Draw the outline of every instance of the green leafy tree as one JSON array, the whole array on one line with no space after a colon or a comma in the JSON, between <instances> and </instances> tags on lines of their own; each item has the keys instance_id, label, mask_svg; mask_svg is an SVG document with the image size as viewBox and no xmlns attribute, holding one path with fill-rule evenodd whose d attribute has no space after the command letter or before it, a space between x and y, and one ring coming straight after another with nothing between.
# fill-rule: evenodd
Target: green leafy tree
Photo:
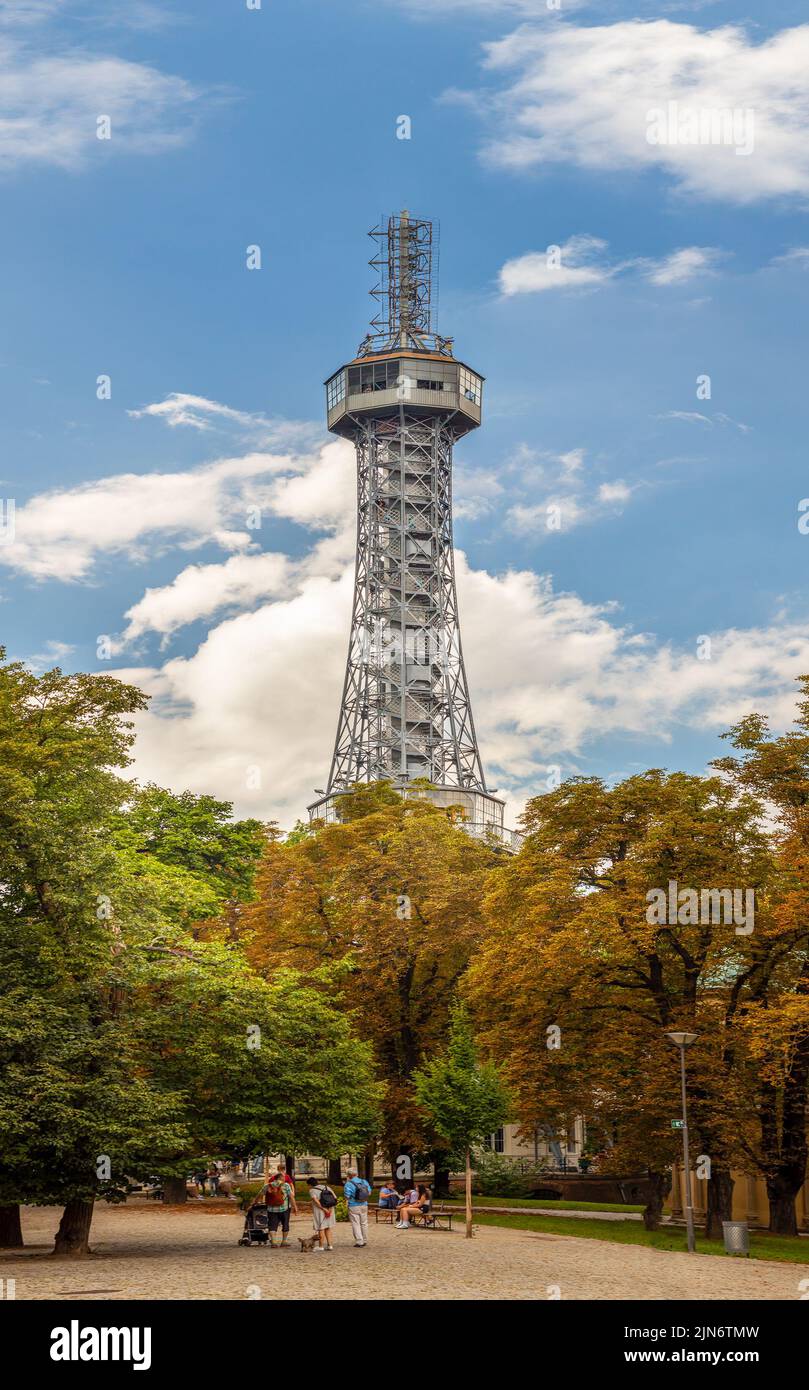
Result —
<instances>
[{"instance_id":1,"label":"green leafy tree","mask_svg":"<svg viewBox=\"0 0 809 1390\"><path fill-rule=\"evenodd\" d=\"M464 1004L456 1003L452 1006L448 1039L444 1052L424 1063L415 1073L414 1082L417 1100L452 1153L465 1156L466 1236L472 1237L472 1179L471 1150L507 1120L511 1107L511 1098L495 1063L479 1061L474 1035Z\"/></svg>"},{"instance_id":2,"label":"green leafy tree","mask_svg":"<svg viewBox=\"0 0 809 1390\"><path fill-rule=\"evenodd\" d=\"M133 1141L162 1143L173 1114L170 1098L156 1093L136 1067L119 1018L128 939L155 927L147 904L134 916L111 909L125 876L108 832L132 788L117 774L129 761L132 715L146 707L142 692L109 677L63 674L57 669L38 677L18 663L0 664L0 999L0 1118L7 1141L0 1164L0 1199L4 1207L5 1238L20 1243L18 1201L66 1203L56 1247L70 1253L86 1249L93 1193L110 1159L112 1195Z\"/></svg>"},{"instance_id":3,"label":"green leafy tree","mask_svg":"<svg viewBox=\"0 0 809 1390\"><path fill-rule=\"evenodd\" d=\"M352 1035L350 1021L321 988L290 974L263 980L231 942L198 938L198 921L250 897L253 870L266 836L257 822L229 823L227 803L150 787L141 792L118 774L129 762L131 715L145 708L142 693L111 678L50 672L38 677L18 664L0 665L0 1095L3 1154L0 1164L0 1239L21 1243L18 1202L65 1205L55 1248L67 1254L87 1254L94 1199L120 1200L129 1176L181 1175L193 1155L264 1146L357 1145L378 1126L370 1049Z\"/></svg>"}]
</instances>

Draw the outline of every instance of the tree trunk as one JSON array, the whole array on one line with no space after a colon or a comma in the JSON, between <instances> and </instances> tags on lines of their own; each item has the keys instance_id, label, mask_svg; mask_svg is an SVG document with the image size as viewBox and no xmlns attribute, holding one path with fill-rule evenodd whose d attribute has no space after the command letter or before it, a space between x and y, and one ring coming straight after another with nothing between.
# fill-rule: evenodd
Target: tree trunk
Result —
<instances>
[{"instance_id":1,"label":"tree trunk","mask_svg":"<svg viewBox=\"0 0 809 1390\"><path fill-rule=\"evenodd\" d=\"M285 1172L292 1177L294 1183L295 1169L295 1154L284 1155Z\"/></svg>"},{"instance_id":2,"label":"tree trunk","mask_svg":"<svg viewBox=\"0 0 809 1390\"><path fill-rule=\"evenodd\" d=\"M434 1171L433 1194L435 1197L446 1198L450 1196L450 1168L441 1167L437 1161L434 1165Z\"/></svg>"},{"instance_id":3,"label":"tree trunk","mask_svg":"<svg viewBox=\"0 0 809 1390\"><path fill-rule=\"evenodd\" d=\"M328 1159L328 1183L332 1186L342 1184L341 1165L341 1157Z\"/></svg>"},{"instance_id":4,"label":"tree trunk","mask_svg":"<svg viewBox=\"0 0 809 1390\"><path fill-rule=\"evenodd\" d=\"M374 1149L369 1149L361 1156L361 1165L362 1175L369 1183L373 1189L374 1177L374 1165L375 1153Z\"/></svg>"},{"instance_id":5,"label":"tree trunk","mask_svg":"<svg viewBox=\"0 0 809 1390\"><path fill-rule=\"evenodd\" d=\"M162 1200L164 1204L179 1204L187 1202L187 1190L186 1177L167 1177L163 1179L162 1184L163 1193Z\"/></svg>"},{"instance_id":6,"label":"tree trunk","mask_svg":"<svg viewBox=\"0 0 809 1390\"><path fill-rule=\"evenodd\" d=\"M769 1231L774 1234L797 1237L798 1233L795 1204L795 1200L800 1183L796 1189L781 1180L768 1178L766 1186L769 1204Z\"/></svg>"},{"instance_id":7,"label":"tree trunk","mask_svg":"<svg viewBox=\"0 0 809 1390\"><path fill-rule=\"evenodd\" d=\"M670 1187L670 1176L665 1173L647 1169L649 1184L649 1193L643 1214L643 1220L644 1228L649 1231L655 1231L659 1229L663 1206Z\"/></svg>"},{"instance_id":8,"label":"tree trunk","mask_svg":"<svg viewBox=\"0 0 809 1390\"><path fill-rule=\"evenodd\" d=\"M465 1156L465 1234L466 1238L472 1238L472 1177L471 1152L467 1148Z\"/></svg>"},{"instance_id":9,"label":"tree trunk","mask_svg":"<svg viewBox=\"0 0 809 1390\"><path fill-rule=\"evenodd\" d=\"M74 1257L90 1255L89 1236L93 1213L94 1205L92 1200L75 1198L68 1201L64 1208L55 1240L53 1254Z\"/></svg>"},{"instance_id":10,"label":"tree trunk","mask_svg":"<svg viewBox=\"0 0 809 1390\"><path fill-rule=\"evenodd\" d=\"M10 1249L23 1248L24 1244L21 1227L19 1204L1 1204L0 1209L0 1247Z\"/></svg>"},{"instance_id":11,"label":"tree trunk","mask_svg":"<svg viewBox=\"0 0 809 1390\"><path fill-rule=\"evenodd\" d=\"M712 1164L710 1179L707 1184L707 1199L704 1231L707 1238L723 1239L722 1222L732 1220L732 1208L734 1181L729 1170Z\"/></svg>"}]
</instances>

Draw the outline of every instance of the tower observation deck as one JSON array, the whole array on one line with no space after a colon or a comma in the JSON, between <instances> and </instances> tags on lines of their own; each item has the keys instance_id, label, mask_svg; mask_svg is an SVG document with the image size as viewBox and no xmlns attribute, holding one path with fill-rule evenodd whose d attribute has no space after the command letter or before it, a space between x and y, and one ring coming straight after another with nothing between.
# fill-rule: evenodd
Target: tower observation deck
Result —
<instances>
[{"instance_id":1,"label":"tower observation deck","mask_svg":"<svg viewBox=\"0 0 809 1390\"><path fill-rule=\"evenodd\" d=\"M455 356L453 341L434 332L437 289L437 239L432 223L403 211L370 232L378 248L370 264L378 272L375 315L355 357L326 380L328 430L354 442L357 462L357 540L355 582L348 656L334 752L327 787L309 809L310 819L339 820L341 798L355 783L387 779L404 795L419 795L443 807L460 806L469 833L492 838L511 849L519 837L504 829L504 803L487 788L477 744L461 644L452 542L452 452L455 441L482 424L483 377ZM431 789L411 785L419 779L430 781Z\"/></svg>"}]
</instances>

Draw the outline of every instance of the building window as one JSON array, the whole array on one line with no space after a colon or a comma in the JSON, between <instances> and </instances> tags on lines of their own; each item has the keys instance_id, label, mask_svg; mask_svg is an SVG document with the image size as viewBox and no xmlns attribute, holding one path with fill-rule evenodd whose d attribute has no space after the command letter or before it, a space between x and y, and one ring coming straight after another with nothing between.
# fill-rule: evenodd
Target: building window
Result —
<instances>
[{"instance_id":1,"label":"building window","mask_svg":"<svg viewBox=\"0 0 809 1390\"><path fill-rule=\"evenodd\" d=\"M345 371L340 371L327 383L327 407L330 411L345 398L346 380L346 376Z\"/></svg>"},{"instance_id":2,"label":"building window","mask_svg":"<svg viewBox=\"0 0 809 1390\"><path fill-rule=\"evenodd\" d=\"M479 406L481 404L482 386L482 379L464 367L460 367L460 392L462 396Z\"/></svg>"},{"instance_id":3,"label":"building window","mask_svg":"<svg viewBox=\"0 0 809 1390\"><path fill-rule=\"evenodd\" d=\"M501 1127L486 1138L485 1147L496 1153L504 1153L504 1129Z\"/></svg>"}]
</instances>

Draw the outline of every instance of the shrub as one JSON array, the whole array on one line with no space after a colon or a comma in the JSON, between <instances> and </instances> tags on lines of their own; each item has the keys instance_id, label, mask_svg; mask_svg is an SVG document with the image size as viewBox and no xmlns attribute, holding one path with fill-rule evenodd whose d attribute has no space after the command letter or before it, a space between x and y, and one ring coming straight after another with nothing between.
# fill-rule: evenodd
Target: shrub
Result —
<instances>
[{"instance_id":1,"label":"shrub","mask_svg":"<svg viewBox=\"0 0 809 1390\"><path fill-rule=\"evenodd\" d=\"M263 1186L263 1180L241 1184L233 1188L232 1195L237 1199L239 1206L242 1211L246 1210L261 1190Z\"/></svg>"},{"instance_id":2,"label":"shrub","mask_svg":"<svg viewBox=\"0 0 809 1390\"><path fill-rule=\"evenodd\" d=\"M529 1171L524 1171L511 1159L487 1149L475 1151L474 1158L473 1191L482 1196L527 1197L535 1186L543 1167L540 1161Z\"/></svg>"}]
</instances>

